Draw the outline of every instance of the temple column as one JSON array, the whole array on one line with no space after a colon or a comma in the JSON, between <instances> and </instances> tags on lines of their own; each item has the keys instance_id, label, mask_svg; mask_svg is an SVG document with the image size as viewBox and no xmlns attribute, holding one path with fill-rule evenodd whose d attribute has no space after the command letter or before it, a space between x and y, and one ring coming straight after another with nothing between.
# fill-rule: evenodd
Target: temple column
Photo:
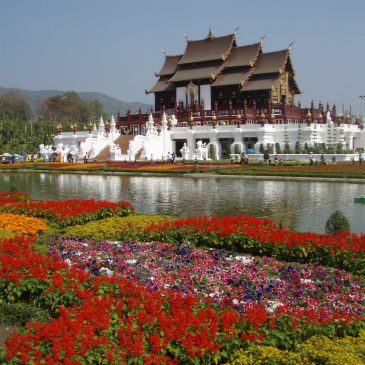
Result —
<instances>
[{"instance_id":1,"label":"temple column","mask_svg":"<svg viewBox=\"0 0 365 365\"><path fill-rule=\"evenodd\" d=\"M194 139L195 132L191 129L188 130L187 141L187 146L189 150L189 159L193 159L194 158L193 155L195 155L196 146L195 143L195 137Z\"/></svg>"},{"instance_id":2,"label":"temple column","mask_svg":"<svg viewBox=\"0 0 365 365\"><path fill-rule=\"evenodd\" d=\"M210 149L210 145L214 145L215 147L215 156L210 156L210 158L214 160L218 160L220 159L221 151L221 146L218 139L218 132L216 128L212 128L210 132L209 139L210 137L209 147Z\"/></svg>"},{"instance_id":3,"label":"temple column","mask_svg":"<svg viewBox=\"0 0 365 365\"><path fill-rule=\"evenodd\" d=\"M230 149L232 154L235 153L235 146L238 146L239 152L240 154L243 150L244 152L244 146L242 138L242 130L241 128L237 128L234 132L234 141L231 145Z\"/></svg>"}]
</instances>

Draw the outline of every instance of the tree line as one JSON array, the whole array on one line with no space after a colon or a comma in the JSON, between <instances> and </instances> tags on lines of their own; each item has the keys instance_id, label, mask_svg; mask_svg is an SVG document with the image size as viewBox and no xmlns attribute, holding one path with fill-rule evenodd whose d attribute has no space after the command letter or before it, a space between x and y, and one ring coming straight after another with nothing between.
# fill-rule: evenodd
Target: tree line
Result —
<instances>
[{"instance_id":1,"label":"tree line","mask_svg":"<svg viewBox=\"0 0 365 365\"><path fill-rule=\"evenodd\" d=\"M85 129L87 125L92 121L92 116L105 116L103 106L98 100L90 101L81 98L79 94L73 91L69 91L62 94L50 97L41 102L36 116L32 116L32 110L30 105L18 90L11 90L0 96L0 155L6 152L13 153L20 153L24 152L31 153L38 151L39 144L52 144L54 135L57 133L57 129L61 126L63 131L71 131L71 124L76 125L77 129Z\"/></svg>"}]
</instances>

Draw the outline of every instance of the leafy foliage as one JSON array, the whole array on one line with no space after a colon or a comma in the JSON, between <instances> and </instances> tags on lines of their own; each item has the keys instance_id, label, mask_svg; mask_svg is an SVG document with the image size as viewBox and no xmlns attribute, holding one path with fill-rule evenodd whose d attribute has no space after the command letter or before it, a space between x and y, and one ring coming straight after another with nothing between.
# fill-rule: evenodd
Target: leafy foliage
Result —
<instances>
[{"instance_id":1,"label":"leafy foliage","mask_svg":"<svg viewBox=\"0 0 365 365\"><path fill-rule=\"evenodd\" d=\"M21 95L20 92L14 89L9 91L3 95L0 96L0 115L2 120L11 120L16 121L27 122L31 117L31 107Z\"/></svg>"},{"instance_id":2,"label":"leafy foliage","mask_svg":"<svg viewBox=\"0 0 365 365\"><path fill-rule=\"evenodd\" d=\"M102 104L96 100L92 102L87 101L81 98L79 94L73 91L69 91L61 95L52 96L43 102L40 112L45 119L52 120L63 123L71 122L81 122L85 123L89 120L91 115L101 115L103 111Z\"/></svg>"},{"instance_id":3,"label":"leafy foliage","mask_svg":"<svg viewBox=\"0 0 365 365\"><path fill-rule=\"evenodd\" d=\"M346 232L350 231L350 224L347 218L340 211L336 210L330 217L327 221L326 224L325 228L326 232L333 234L337 234L341 231Z\"/></svg>"}]
</instances>

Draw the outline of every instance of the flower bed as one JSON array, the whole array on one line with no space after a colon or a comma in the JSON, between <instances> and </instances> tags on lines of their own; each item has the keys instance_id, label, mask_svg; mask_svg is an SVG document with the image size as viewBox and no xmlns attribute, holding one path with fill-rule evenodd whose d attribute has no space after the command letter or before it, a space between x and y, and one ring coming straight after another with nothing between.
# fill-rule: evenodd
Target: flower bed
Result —
<instances>
[{"instance_id":1,"label":"flower bed","mask_svg":"<svg viewBox=\"0 0 365 365\"><path fill-rule=\"evenodd\" d=\"M336 235L327 234L323 235L310 232L306 233L288 231L283 227L279 227L270 220L241 215L235 216L226 216L222 218L214 217L199 217L173 220L150 225L139 238L145 241L181 242L187 240L196 245L219 247L238 250L249 254L274 257L287 261L313 262L347 270L361 275L365 274L365 234L358 235L348 232L341 232Z\"/></svg>"},{"instance_id":2,"label":"flower bed","mask_svg":"<svg viewBox=\"0 0 365 365\"><path fill-rule=\"evenodd\" d=\"M22 202L30 200L30 196L28 194L19 192L2 192L4 193L0 193L0 206L2 206L6 204L11 204L19 202Z\"/></svg>"},{"instance_id":3,"label":"flower bed","mask_svg":"<svg viewBox=\"0 0 365 365\"><path fill-rule=\"evenodd\" d=\"M206 298L210 298L211 303L222 307L228 305L241 313L245 313L247 305L251 303L263 305L267 311L277 314L283 312L306 316L310 314L315 321L330 323L337 318L345 318L362 314L365 302L365 288L361 280L344 271L313 265L287 264L272 258L255 258L251 256L233 255L224 250L204 250L187 244L173 245L162 243L113 242L57 238L51 242L51 252L56 253L66 262L97 275L117 276L140 282L150 290L162 292L167 288L185 294L199 294Z\"/></svg>"},{"instance_id":4,"label":"flower bed","mask_svg":"<svg viewBox=\"0 0 365 365\"><path fill-rule=\"evenodd\" d=\"M146 226L151 224L151 222L157 222L169 219L167 216L155 215L147 215L137 214L124 217L112 217L86 223L85 224L68 227L64 230L63 236L70 237L86 238L95 240L100 239L119 240L122 231L124 237L129 236L128 240L133 240L136 236L136 232L143 230Z\"/></svg>"},{"instance_id":5,"label":"flower bed","mask_svg":"<svg viewBox=\"0 0 365 365\"><path fill-rule=\"evenodd\" d=\"M295 234L277 226L269 220L262 220L251 217L238 216L219 218L203 217L150 224L144 232L139 232L146 224L146 219L126 219L119 236L143 238L148 242L113 242L59 237L53 240L49 256L35 250L36 238L20 236L12 239L0 239L0 305L19 303L43 310L42 320L52 317L50 321L29 323L6 341L6 349L0 349L0 363L15 364L102 364L204 364L247 361L271 361L303 359L303 363L328 358L331 362L345 357L331 357L327 337L357 336L365 326L364 316L365 290L364 279L344 271L315 264L283 263L274 258L264 257L260 258L226 251L222 247L264 255L268 251L287 260L320 261L316 256L321 252L332 257L321 258L341 267L347 254L349 263L361 265L363 250L363 236L341 234L336 236L308 234ZM24 209L30 216L42 214L48 219L66 223L99 218L110 209L116 214L118 207L98 202L80 200L66 201L52 209L53 202L32 202L28 196L6 193L0 196L0 209L14 209L18 214ZM362 349L354 346L354 351L350 351L345 359L358 359L356 352ZM327 347L326 354L314 345L318 342ZM192 243L215 247L208 249L197 248ZM334 341L333 346L339 349L345 342ZM302 352L308 348L312 357L305 357ZM67 208L79 212L75 217ZM316 334L312 342L302 343ZM159 242L151 242L152 238L158 238ZM133 209L128 203L125 209ZM283 352L283 348L294 352Z\"/></svg>"},{"instance_id":6,"label":"flower bed","mask_svg":"<svg viewBox=\"0 0 365 365\"><path fill-rule=\"evenodd\" d=\"M126 216L134 212L133 206L128 202L121 201L115 203L107 201L73 199L58 201L54 200L42 201L36 201L30 200L23 202L16 202L0 201L0 212L4 212L16 214L23 214L28 216L44 218L50 221L58 224L58 226L63 227L79 224L112 216Z\"/></svg>"},{"instance_id":7,"label":"flower bed","mask_svg":"<svg viewBox=\"0 0 365 365\"><path fill-rule=\"evenodd\" d=\"M40 219L23 215L0 213L0 230L9 231L13 232L16 235L27 235L25 236L32 235L37 236L39 232L45 231L47 227L45 222Z\"/></svg>"},{"instance_id":8,"label":"flower bed","mask_svg":"<svg viewBox=\"0 0 365 365\"><path fill-rule=\"evenodd\" d=\"M361 325L360 316L348 315L331 323L310 313L283 311L273 314L262 305L255 303L246 304L244 313L240 314L226 306L218 309L210 304L211 300L201 301L198 295L177 293L166 287L161 293L124 278L108 277L96 277L72 267L68 267L54 255L48 257L34 251L30 239L0 241L0 300L9 302L24 301L47 309L58 316L46 323L28 323L26 329L11 336L6 342L6 350L0 353L0 358L10 364L32 363L67 364L101 363L106 361L115 364L135 363L152 364L171 364L184 363L207 364L229 359L235 350L246 347L250 341L290 348L315 333L332 334L351 332L356 333Z\"/></svg>"}]
</instances>

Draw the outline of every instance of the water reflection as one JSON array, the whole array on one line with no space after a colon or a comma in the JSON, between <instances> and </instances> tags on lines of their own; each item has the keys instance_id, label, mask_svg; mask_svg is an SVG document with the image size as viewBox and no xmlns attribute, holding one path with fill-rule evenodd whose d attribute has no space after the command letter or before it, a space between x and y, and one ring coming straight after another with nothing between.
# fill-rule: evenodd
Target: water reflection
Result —
<instances>
[{"instance_id":1,"label":"water reflection","mask_svg":"<svg viewBox=\"0 0 365 365\"><path fill-rule=\"evenodd\" d=\"M271 181L223 177L184 178L178 177L124 176L48 173L15 173L1 173L0 178L0 191L7 191L11 186L19 191L27 192L35 199L91 198L111 201L124 200L131 201L139 213L158 213L179 216L220 215L240 213L269 218L294 230L323 232L328 217L337 209L342 211L350 221L353 232L365 232L365 205L354 204L354 196L365 195L365 184L303 181Z\"/></svg>"}]
</instances>

